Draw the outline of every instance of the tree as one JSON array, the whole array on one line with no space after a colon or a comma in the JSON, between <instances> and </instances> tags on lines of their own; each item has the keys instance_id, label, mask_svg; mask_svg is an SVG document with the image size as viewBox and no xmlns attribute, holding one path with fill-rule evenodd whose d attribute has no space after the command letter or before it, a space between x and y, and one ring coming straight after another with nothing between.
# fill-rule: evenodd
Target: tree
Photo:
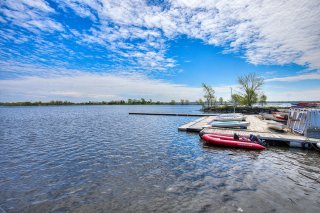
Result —
<instances>
[{"instance_id":1,"label":"tree","mask_svg":"<svg viewBox=\"0 0 320 213\"><path fill-rule=\"evenodd\" d=\"M200 99L196 101L196 103L203 106L204 103L202 99Z\"/></svg>"},{"instance_id":2,"label":"tree","mask_svg":"<svg viewBox=\"0 0 320 213\"><path fill-rule=\"evenodd\" d=\"M146 104L146 100L143 98L141 98L141 104Z\"/></svg>"},{"instance_id":3,"label":"tree","mask_svg":"<svg viewBox=\"0 0 320 213\"><path fill-rule=\"evenodd\" d=\"M175 100L171 100L170 104L173 105L177 104L176 103L176 101Z\"/></svg>"},{"instance_id":4,"label":"tree","mask_svg":"<svg viewBox=\"0 0 320 213\"><path fill-rule=\"evenodd\" d=\"M240 85L241 93L242 91L241 98L242 104L246 105L250 107L254 104L258 102L258 93L264 83L264 81L261 77L254 73L250 73L250 74L238 77L238 82Z\"/></svg>"},{"instance_id":5,"label":"tree","mask_svg":"<svg viewBox=\"0 0 320 213\"><path fill-rule=\"evenodd\" d=\"M183 99L182 100L181 98L180 102L183 106L185 102Z\"/></svg>"},{"instance_id":6,"label":"tree","mask_svg":"<svg viewBox=\"0 0 320 213\"><path fill-rule=\"evenodd\" d=\"M239 103L240 104L243 102L242 97L241 95L237 94L233 94L232 97L232 101L236 107Z\"/></svg>"},{"instance_id":7,"label":"tree","mask_svg":"<svg viewBox=\"0 0 320 213\"><path fill-rule=\"evenodd\" d=\"M206 99L208 107L212 107L214 102L215 98L214 94L215 92L212 88L211 86L207 85L204 83L203 82L202 86L205 93L204 98Z\"/></svg>"},{"instance_id":8,"label":"tree","mask_svg":"<svg viewBox=\"0 0 320 213\"><path fill-rule=\"evenodd\" d=\"M259 103L263 106L265 103L266 105L267 100L267 96L264 94L262 94L259 99Z\"/></svg>"},{"instance_id":9,"label":"tree","mask_svg":"<svg viewBox=\"0 0 320 213\"><path fill-rule=\"evenodd\" d=\"M223 98L221 97L220 96L219 101L220 105L223 105Z\"/></svg>"}]
</instances>

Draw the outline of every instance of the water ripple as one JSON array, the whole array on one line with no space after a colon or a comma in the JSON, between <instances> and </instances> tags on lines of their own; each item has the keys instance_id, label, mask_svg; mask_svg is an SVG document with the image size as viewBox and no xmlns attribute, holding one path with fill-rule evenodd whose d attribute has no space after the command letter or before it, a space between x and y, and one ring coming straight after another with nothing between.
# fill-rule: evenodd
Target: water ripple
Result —
<instances>
[{"instance_id":1,"label":"water ripple","mask_svg":"<svg viewBox=\"0 0 320 213\"><path fill-rule=\"evenodd\" d=\"M220 148L206 145L199 139L198 135L177 131L177 127L193 119L189 117L129 116L128 111L173 112L197 112L198 106L74 106L70 107L0 107L0 143L1 147L0 160L0 207L6 211L17 212L145 212L153 211L170 212L317 212L320 206L320 182L319 153L315 152L283 148L271 148L262 152Z\"/></svg>"}]
</instances>

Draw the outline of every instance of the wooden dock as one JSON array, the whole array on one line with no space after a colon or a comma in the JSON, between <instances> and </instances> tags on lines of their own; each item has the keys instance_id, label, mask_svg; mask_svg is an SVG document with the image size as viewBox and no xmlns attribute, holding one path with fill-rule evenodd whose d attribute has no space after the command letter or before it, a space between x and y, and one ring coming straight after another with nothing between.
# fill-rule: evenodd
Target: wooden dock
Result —
<instances>
[{"instance_id":1,"label":"wooden dock","mask_svg":"<svg viewBox=\"0 0 320 213\"><path fill-rule=\"evenodd\" d=\"M209 123L214 120L216 116L209 116L198 119L192 122L186 124L177 128L181 131L196 132L200 132L203 134L217 133L222 134L233 134L235 133L241 135L248 136L251 134L258 135L260 138L270 142L271 145L286 145L292 147L303 147L307 148L311 146L315 146L316 143L320 143L320 139L308 138L301 135L294 134L289 132L277 132L272 130L267 127L267 123L254 115L248 115L246 119L250 124L247 129L241 129L219 128L210 127Z\"/></svg>"},{"instance_id":2,"label":"wooden dock","mask_svg":"<svg viewBox=\"0 0 320 213\"><path fill-rule=\"evenodd\" d=\"M160 113L144 112L129 112L129 115L149 115L166 116L195 116L199 117L210 116L215 116L218 114L206 114L200 113L202 114L197 114L181 113Z\"/></svg>"},{"instance_id":3,"label":"wooden dock","mask_svg":"<svg viewBox=\"0 0 320 213\"><path fill-rule=\"evenodd\" d=\"M196 120L186 124L179 127L178 130L182 131L195 132L200 132L203 128L208 127L209 127L208 123L212 122L216 117L217 116L204 116L206 117L202 117Z\"/></svg>"}]
</instances>

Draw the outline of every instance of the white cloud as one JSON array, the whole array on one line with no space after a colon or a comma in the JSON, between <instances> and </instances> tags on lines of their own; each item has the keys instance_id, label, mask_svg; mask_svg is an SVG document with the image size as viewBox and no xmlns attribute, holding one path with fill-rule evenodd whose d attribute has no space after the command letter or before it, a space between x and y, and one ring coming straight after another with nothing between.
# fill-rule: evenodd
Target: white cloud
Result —
<instances>
[{"instance_id":1,"label":"white cloud","mask_svg":"<svg viewBox=\"0 0 320 213\"><path fill-rule=\"evenodd\" d=\"M177 100L184 99L195 100L201 97L202 93L201 88L194 88L183 85L170 83L160 80L154 80L142 75L125 75L103 74L93 74L81 73L76 75L70 76L35 77L25 77L18 79L14 79L0 80L0 87L1 95L0 101L36 101L40 100L44 101L53 100L64 100L79 101L77 102L95 100L99 101L106 100L117 100L131 98L143 98L164 101L168 101L173 99Z\"/></svg>"},{"instance_id":2,"label":"white cloud","mask_svg":"<svg viewBox=\"0 0 320 213\"><path fill-rule=\"evenodd\" d=\"M42 0L22 0L21 2L24 4L36 9L46 12L54 12L53 8L50 7L47 2L46 2Z\"/></svg>"},{"instance_id":3,"label":"white cloud","mask_svg":"<svg viewBox=\"0 0 320 213\"><path fill-rule=\"evenodd\" d=\"M40 85L44 82L55 85L61 82L65 87L59 90L52 87L52 91L39 88L31 89L32 93L26 93L28 85L15 94L25 94L20 97L32 96L40 91L47 91L37 95L41 97L72 97L76 98L97 97L123 97L120 90L114 91L105 89L102 94L93 87L91 93L83 90L77 85L75 90L70 90L64 80L73 79L80 84L87 82L86 90L90 91L89 82L95 85L92 80L100 77L107 83L113 76L119 84L124 78L123 76L106 74L101 76L83 73L92 71L111 72L118 70L123 70L148 74L153 71L165 71L175 69L178 65L175 59L167 56L169 42L184 34L189 38L200 39L208 44L223 47L226 54L230 52L241 52L249 63L256 64L290 64L295 63L316 71L292 76L267 79L266 82L298 81L319 79L320 59L320 20L318 16L320 5L318 0L297 1L277 0L263 0L257 1L245 0L232 2L225 0L168 0L159 5L151 1L111 0L55 0L56 7L44 0L19 0L13 1L5 0L0 2L0 24L7 26L0 29L0 72L12 73L11 77L20 76L37 76L2 81L2 83L10 83L19 82L23 85L31 82ZM128 85L139 87L138 79L157 85L157 87L150 86L153 96L156 92L155 87L161 91L163 85L169 91L178 90L177 98L183 97L181 88L191 89L185 86L144 78L129 78ZM86 21L76 26L69 25L68 20L70 9L78 16L78 22ZM217 87L217 91L221 90L221 96L228 97L229 88ZM66 69L77 63L83 65L78 69ZM148 91L147 87L141 90L133 90L135 95L141 96L138 92ZM196 96L192 87L190 93L190 99ZM280 96L273 92L270 98ZM5 88L12 95L13 89ZM313 97L317 97L314 92L310 91ZM93 63L88 59L96 59ZM173 97L167 92L167 97Z\"/></svg>"},{"instance_id":4,"label":"white cloud","mask_svg":"<svg viewBox=\"0 0 320 213\"><path fill-rule=\"evenodd\" d=\"M0 22L5 23L6 23L6 20L0 16Z\"/></svg>"},{"instance_id":5,"label":"white cloud","mask_svg":"<svg viewBox=\"0 0 320 213\"><path fill-rule=\"evenodd\" d=\"M91 19L92 24L80 31L67 27L69 36L65 33L61 36L65 39L75 39L77 43L82 45L97 44L108 50L113 52L113 57L117 60L126 59L132 68L142 68L149 70L163 71L176 66L175 62L168 62L166 54L168 48L167 41L181 35L186 35L191 38L200 39L209 44L225 47L225 53L232 51L241 51L249 62L255 64L287 64L294 63L307 66L312 69L320 69L320 27L320 21L318 14L320 7L318 0L297 1L277 0L265 0L257 1L245 0L232 2L225 0L172 0L164 1L160 4L149 1L139 0L135 1L127 0L68 0L62 1L56 0L57 8L62 8L64 13L68 12L67 8L73 10L79 17ZM29 1L25 0L3 1L0 11L4 16L1 22L8 20L14 24L36 33L43 32L51 32L67 30L58 19L54 20L52 14L58 15L57 11L44 0ZM158 56L150 58L148 54L152 52ZM136 51L141 52L138 58Z\"/></svg>"},{"instance_id":6,"label":"white cloud","mask_svg":"<svg viewBox=\"0 0 320 213\"><path fill-rule=\"evenodd\" d=\"M12 78L0 80L0 101L34 101L65 100L78 102L85 101L95 101L128 99L129 98L142 98L164 101L186 99L193 101L203 97L203 91L201 87L190 87L186 85L172 83L161 80L156 80L135 72L121 72L109 74L103 73L88 73L74 69L60 69L47 66L36 66L32 64L24 64L12 62L12 66L8 66L6 70L11 73ZM264 91L268 97L268 100L277 101L292 100L290 101L301 100L320 100L320 88L306 89L302 90L298 88L292 87L271 86L268 82L287 81L298 81L306 79L320 79L320 75L314 76L311 74L304 74L297 77L293 76L289 77L269 79L266 80L266 89ZM237 85L222 85L218 86L212 85L215 91L216 98L223 97L225 101L230 99L230 86L235 94L240 91ZM25 72L24 77L15 78L16 73L20 73ZM6 64L4 62L1 66Z\"/></svg>"},{"instance_id":7,"label":"white cloud","mask_svg":"<svg viewBox=\"0 0 320 213\"><path fill-rule=\"evenodd\" d=\"M298 75L292 76L282 77L267 79L264 81L269 82L291 82L307 80L320 80L320 73L318 72L314 73L311 73Z\"/></svg>"},{"instance_id":8,"label":"white cloud","mask_svg":"<svg viewBox=\"0 0 320 213\"><path fill-rule=\"evenodd\" d=\"M265 95L266 94L268 98L268 100L275 101L320 101L320 87L315 87L317 88L300 90L298 89L288 90L288 88L282 88L271 90L266 91Z\"/></svg>"},{"instance_id":9,"label":"white cloud","mask_svg":"<svg viewBox=\"0 0 320 213\"><path fill-rule=\"evenodd\" d=\"M55 11L46 1L42 0L34 0L30 1L26 0L19 0L15 1L5 0L0 2L0 14L3 14L6 19L11 23L15 25L26 29L30 31L35 33L39 33L43 31L46 32L62 31L63 27L61 23L50 18L50 14L54 13Z\"/></svg>"},{"instance_id":10,"label":"white cloud","mask_svg":"<svg viewBox=\"0 0 320 213\"><path fill-rule=\"evenodd\" d=\"M301 65L307 65L311 68L316 69L320 68L320 46L319 42L320 36L320 20L317 15L320 10L320 5L317 0L301 1L272 0L256 1L245 0L230 3L228 0L204 0L200 1L194 0L181 0L170 1L164 5L149 4L145 1L118 1L108 0L98 4L87 1L77 1L77 5L83 5L95 11L103 24L100 30L103 29L103 25L107 23L112 22L121 27L122 30L128 29L128 32L133 32L132 26L145 28L149 31L157 32L159 28L169 40L179 34L184 34L192 38L198 38L210 44L226 47L226 52L233 51L244 50L244 54L248 61L254 64L284 64L295 63ZM79 13L82 11L73 6L73 1L66 1L65 5L68 5ZM137 38L141 33L134 33L130 36ZM114 36L119 37L119 35L114 34Z\"/></svg>"},{"instance_id":11,"label":"white cloud","mask_svg":"<svg viewBox=\"0 0 320 213\"><path fill-rule=\"evenodd\" d=\"M0 65L2 73L6 73L11 74L8 76L32 76L47 77L68 76L81 75L79 74L84 73L79 70L73 69L64 69L55 67L48 65L41 65L43 66L36 65L32 63L23 63L15 61L0 61Z\"/></svg>"}]
</instances>

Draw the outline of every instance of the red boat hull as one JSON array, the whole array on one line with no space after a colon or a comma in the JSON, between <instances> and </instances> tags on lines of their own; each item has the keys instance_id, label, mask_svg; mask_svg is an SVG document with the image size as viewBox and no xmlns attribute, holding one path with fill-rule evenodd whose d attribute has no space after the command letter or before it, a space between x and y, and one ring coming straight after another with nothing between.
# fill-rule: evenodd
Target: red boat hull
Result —
<instances>
[{"instance_id":1,"label":"red boat hull","mask_svg":"<svg viewBox=\"0 0 320 213\"><path fill-rule=\"evenodd\" d=\"M286 119L282 116L278 115L274 115L275 118L280 120L285 121Z\"/></svg>"},{"instance_id":2,"label":"red boat hull","mask_svg":"<svg viewBox=\"0 0 320 213\"><path fill-rule=\"evenodd\" d=\"M209 134L204 134L203 136L202 134L202 139L206 141L206 142L217 146L221 146L237 148L249 149L256 150L261 150L265 149L265 147L259 144L255 143L239 141L222 139L218 137L213 136Z\"/></svg>"},{"instance_id":3,"label":"red boat hull","mask_svg":"<svg viewBox=\"0 0 320 213\"><path fill-rule=\"evenodd\" d=\"M234 136L233 135L221 134L207 134L213 137L218 138L225 140L234 140ZM241 136L239 136L239 141L244 142L251 142L249 138Z\"/></svg>"}]
</instances>

